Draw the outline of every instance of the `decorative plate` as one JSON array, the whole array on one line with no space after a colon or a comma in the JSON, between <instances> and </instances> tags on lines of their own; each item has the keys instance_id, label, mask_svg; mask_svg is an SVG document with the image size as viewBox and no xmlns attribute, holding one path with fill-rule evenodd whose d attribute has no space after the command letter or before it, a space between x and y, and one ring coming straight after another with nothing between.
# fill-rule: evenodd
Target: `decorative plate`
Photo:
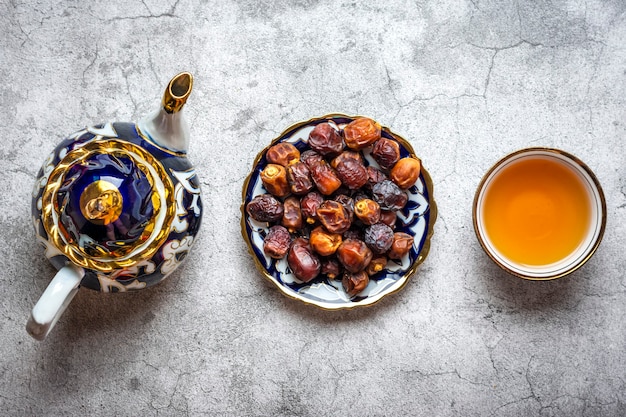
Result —
<instances>
[{"instance_id":1,"label":"decorative plate","mask_svg":"<svg viewBox=\"0 0 626 417\"><path fill-rule=\"evenodd\" d=\"M405 207L397 213L396 231L405 232L414 237L414 243L408 254L399 261L390 260L384 270L371 277L368 286L355 297L349 297L344 290L340 280L331 280L322 275L307 283L301 282L292 274L285 258L278 260L265 256L263 249L263 240L268 231L268 224L256 221L247 215L245 208L248 202L258 195L267 193L260 178L260 174L267 164L265 154L270 147L281 142L293 143L301 152L308 149L307 141L310 133L316 125L327 122L333 124L340 130L359 116L349 116L341 114L332 114L298 123L288 128L260 153L255 160L252 171L244 182L241 224L243 237L258 268L263 275L272 282L287 296L328 310L345 309L373 304L385 296L401 289L428 255L434 225L437 215L437 208L433 196L433 184L429 174L422 164L418 182L406 191L409 198ZM383 126L381 136L398 141L400 145L401 157L416 156L412 146L404 139ZM367 150L363 151L366 165L378 166Z\"/></svg>"}]
</instances>

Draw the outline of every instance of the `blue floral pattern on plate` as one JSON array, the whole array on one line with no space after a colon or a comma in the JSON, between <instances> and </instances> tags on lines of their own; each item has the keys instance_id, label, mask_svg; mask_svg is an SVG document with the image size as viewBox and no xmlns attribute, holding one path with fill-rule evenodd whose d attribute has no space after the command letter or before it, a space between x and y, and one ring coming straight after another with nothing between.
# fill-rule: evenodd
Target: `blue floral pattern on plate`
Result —
<instances>
[{"instance_id":1,"label":"blue floral pattern on plate","mask_svg":"<svg viewBox=\"0 0 626 417\"><path fill-rule=\"evenodd\" d=\"M437 215L437 208L432 195L433 189L432 180L423 166L417 183L407 191L408 201L405 207L397 213L396 231L405 232L414 237L414 244L408 254L398 261L390 260L385 269L372 277L367 287L355 297L348 296L344 290L340 280L331 280L322 275L313 281L306 283L300 281L292 274L285 258L278 260L269 257L263 253L263 240L268 230L268 224L256 221L248 216L245 210L246 204L255 196L267 193L260 178L260 173L268 163L265 157L268 148L280 142L288 142L293 144L301 151L308 149L307 142L309 134L317 124L329 122L340 130L357 117L338 114L332 114L293 125L286 130L257 156L252 171L244 183L242 211L242 234L248 245L251 253L259 270L287 296L329 310L342 309L373 304L385 296L401 289L428 254L434 225ZM409 142L383 126L382 136L397 141L400 145L401 157L416 156ZM378 166L367 150L363 152L366 165Z\"/></svg>"}]
</instances>

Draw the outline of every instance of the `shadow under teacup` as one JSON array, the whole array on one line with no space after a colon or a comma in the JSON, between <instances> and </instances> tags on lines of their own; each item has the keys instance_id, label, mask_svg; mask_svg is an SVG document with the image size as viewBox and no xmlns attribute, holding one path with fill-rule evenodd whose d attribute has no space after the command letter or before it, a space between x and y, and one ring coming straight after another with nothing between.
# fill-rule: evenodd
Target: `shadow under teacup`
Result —
<instances>
[{"instance_id":1,"label":"shadow under teacup","mask_svg":"<svg viewBox=\"0 0 626 417\"><path fill-rule=\"evenodd\" d=\"M519 277L532 280L546 280L562 277L581 267L593 254L599 246L606 225L606 204L602 189L595 175L584 163L574 156L563 151L549 148L526 148L510 154L499 161L486 173L479 185L473 202L473 223L478 240L489 257L504 270Z\"/></svg>"}]
</instances>

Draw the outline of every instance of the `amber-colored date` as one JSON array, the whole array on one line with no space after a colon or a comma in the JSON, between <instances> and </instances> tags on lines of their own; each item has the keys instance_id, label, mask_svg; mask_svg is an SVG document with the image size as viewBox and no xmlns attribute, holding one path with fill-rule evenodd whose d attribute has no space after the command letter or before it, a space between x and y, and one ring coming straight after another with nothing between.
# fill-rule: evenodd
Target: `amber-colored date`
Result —
<instances>
[{"instance_id":1,"label":"amber-colored date","mask_svg":"<svg viewBox=\"0 0 626 417\"><path fill-rule=\"evenodd\" d=\"M269 164L261 171L260 177L264 186L269 193L277 197L282 197L287 196L290 192L290 187L287 178L287 173L285 169L282 165L274 164Z\"/></svg>"},{"instance_id":2,"label":"amber-colored date","mask_svg":"<svg viewBox=\"0 0 626 417\"><path fill-rule=\"evenodd\" d=\"M358 118L346 125L344 129L344 137L347 148L348 147L355 150L360 150L372 144L377 140L381 138L381 125L373 120L368 118Z\"/></svg>"},{"instance_id":3,"label":"amber-colored date","mask_svg":"<svg viewBox=\"0 0 626 417\"><path fill-rule=\"evenodd\" d=\"M330 256L334 254L339 246L342 242L342 235L337 233L329 233L323 226L319 226L311 231L309 240L312 248L315 252L322 256Z\"/></svg>"},{"instance_id":4,"label":"amber-colored date","mask_svg":"<svg viewBox=\"0 0 626 417\"><path fill-rule=\"evenodd\" d=\"M322 160L322 161L309 165L311 176L318 190L324 195L331 195L343 184L331 166L326 161Z\"/></svg>"},{"instance_id":5,"label":"amber-colored date","mask_svg":"<svg viewBox=\"0 0 626 417\"><path fill-rule=\"evenodd\" d=\"M362 240L346 239L342 243L337 250L336 254L339 261L347 271L354 273L364 270L371 260L373 256L372 252Z\"/></svg>"},{"instance_id":6,"label":"amber-colored date","mask_svg":"<svg viewBox=\"0 0 626 417\"><path fill-rule=\"evenodd\" d=\"M421 168L421 164L420 159L408 157L399 160L392 169L390 175L391 180L403 189L408 189L416 183L419 177Z\"/></svg>"},{"instance_id":7,"label":"amber-colored date","mask_svg":"<svg viewBox=\"0 0 626 417\"><path fill-rule=\"evenodd\" d=\"M293 144L286 142L282 142L277 144L270 147L266 153L266 158L269 163L278 164L282 166L286 167L292 163L297 162L300 157L300 152Z\"/></svg>"},{"instance_id":8,"label":"amber-colored date","mask_svg":"<svg viewBox=\"0 0 626 417\"><path fill-rule=\"evenodd\" d=\"M372 225L378 223L380 219L380 208L379 204L372 200L368 198L363 198L356 202L354 208L355 215L366 225Z\"/></svg>"},{"instance_id":9,"label":"amber-colored date","mask_svg":"<svg viewBox=\"0 0 626 417\"><path fill-rule=\"evenodd\" d=\"M407 254L413 245L414 239L411 235L403 232L394 232L393 242L389 250L388 255L390 259L400 260L403 256Z\"/></svg>"},{"instance_id":10,"label":"amber-colored date","mask_svg":"<svg viewBox=\"0 0 626 417\"><path fill-rule=\"evenodd\" d=\"M348 230L351 224L348 213L341 203L331 200L325 200L317 210L317 217L320 222L329 232L341 234Z\"/></svg>"},{"instance_id":11,"label":"amber-colored date","mask_svg":"<svg viewBox=\"0 0 626 417\"><path fill-rule=\"evenodd\" d=\"M369 276L365 271L361 271L356 273L352 273L348 272L344 273L342 280L342 285L344 289L348 296L353 297L360 293L366 288L369 283Z\"/></svg>"}]
</instances>

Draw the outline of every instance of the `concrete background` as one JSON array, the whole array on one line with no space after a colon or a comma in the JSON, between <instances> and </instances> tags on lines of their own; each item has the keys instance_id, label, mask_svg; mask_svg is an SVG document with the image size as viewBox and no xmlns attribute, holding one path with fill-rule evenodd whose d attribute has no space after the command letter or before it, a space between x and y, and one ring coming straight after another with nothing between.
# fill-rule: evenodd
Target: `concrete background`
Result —
<instances>
[{"instance_id":1,"label":"concrete background","mask_svg":"<svg viewBox=\"0 0 626 417\"><path fill-rule=\"evenodd\" d=\"M315 1L214 0L73 2L0 0L0 160L4 173L0 178L0 415L176 416L180 415L309 416L359 415L512 416L626 416L626 102L626 4L623 0L468 1L438 0ZM332 112L368 115L410 140L433 178L439 213L429 257L402 291L369 308L346 312L326 312L286 298L257 272L239 232L241 187L256 154L291 123ZM30 190L44 157L62 137L85 126L106 121L133 121L156 108L168 79L183 69L195 74L195 89L185 109L192 133L191 156L202 179L205 209L203 228L188 261L166 281L148 290L124 296L81 290L48 339L39 344L23 330L29 312L54 273L34 238L30 215ZM472 228L471 203L480 177L501 156L527 146L554 146L577 155L595 171L606 192L609 224L597 254L579 271L564 279L541 283L522 281L499 270L481 250Z\"/></svg>"}]
</instances>

